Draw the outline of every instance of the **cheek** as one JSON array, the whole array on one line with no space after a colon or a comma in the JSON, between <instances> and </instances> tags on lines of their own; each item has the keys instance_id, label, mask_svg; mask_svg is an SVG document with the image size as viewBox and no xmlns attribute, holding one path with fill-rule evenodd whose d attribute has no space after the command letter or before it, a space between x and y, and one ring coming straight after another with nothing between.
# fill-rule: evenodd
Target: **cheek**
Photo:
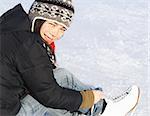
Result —
<instances>
[{"instance_id":1,"label":"cheek","mask_svg":"<svg viewBox=\"0 0 150 116\"><path fill-rule=\"evenodd\" d=\"M42 28L41 27L40 34L43 40L45 40L46 39L44 33L45 35L45 30Z\"/></svg>"},{"instance_id":2,"label":"cheek","mask_svg":"<svg viewBox=\"0 0 150 116\"><path fill-rule=\"evenodd\" d=\"M40 33L42 38L44 39L45 35L43 35L47 33L47 29L44 27L45 28L41 28Z\"/></svg>"},{"instance_id":3,"label":"cheek","mask_svg":"<svg viewBox=\"0 0 150 116\"><path fill-rule=\"evenodd\" d=\"M44 40L44 33L42 29L41 28L40 33L41 36Z\"/></svg>"},{"instance_id":4,"label":"cheek","mask_svg":"<svg viewBox=\"0 0 150 116\"><path fill-rule=\"evenodd\" d=\"M43 27L45 28L42 28L42 33L44 33L48 32L48 31L47 27Z\"/></svg>"}]
</instances>

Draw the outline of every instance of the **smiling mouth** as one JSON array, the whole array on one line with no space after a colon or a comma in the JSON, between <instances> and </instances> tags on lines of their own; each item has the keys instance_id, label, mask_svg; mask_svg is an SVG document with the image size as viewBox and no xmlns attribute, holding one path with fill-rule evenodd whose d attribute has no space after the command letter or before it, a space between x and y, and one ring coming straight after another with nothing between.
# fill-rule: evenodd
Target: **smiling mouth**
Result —
<instances>
[{"instance_id":1,"label":"smiling mouth","mask_svg":"<svg viewBox=\"0 0 150 116\"><path fill-rule=\"evenodd\" d=\"M54 40L52 39L48 36L45 34L44 35L45 37L50 40Z\"/></svg>"}]
</instances>

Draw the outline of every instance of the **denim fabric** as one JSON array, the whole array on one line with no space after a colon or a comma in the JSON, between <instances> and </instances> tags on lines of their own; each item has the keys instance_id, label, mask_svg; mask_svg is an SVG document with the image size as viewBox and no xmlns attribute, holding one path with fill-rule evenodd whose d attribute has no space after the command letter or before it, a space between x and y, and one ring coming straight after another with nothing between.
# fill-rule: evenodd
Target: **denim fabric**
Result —
<instances>
[{"instance_id":1,"label":"denim fabric","mask_svg":"<svg viewBox=\"0 0 150 116\"><path fill-rule=\"evenodd\" d=\"M21 101L21 105L22 105L20 110L18 114L16 115L19 116L84 116L86 115L82 115L77 112L73 113L70 113L70 112L66 110L56 109L48 108L44 106L41 104L31 96L29 95L28 95L23 99ZM94 88L91 86L86 85L81 82L76 78L75 77L74 75L65 69L63 68L57 68L55 69L54 70L54 76L58 84L63 87L72 89L80 91L83 90L90 90ZM103 109L100 106L99 110ZM80 109L81 111L83 110L81 109ZM101 91L101 88L100 89Z\"/></svg>"}]
</instances>

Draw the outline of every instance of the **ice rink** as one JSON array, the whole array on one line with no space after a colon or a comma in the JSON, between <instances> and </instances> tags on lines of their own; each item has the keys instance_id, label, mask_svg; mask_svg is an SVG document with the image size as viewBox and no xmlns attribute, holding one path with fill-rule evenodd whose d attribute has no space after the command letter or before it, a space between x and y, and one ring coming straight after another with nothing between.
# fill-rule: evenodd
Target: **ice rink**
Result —
<instances>
[{"instance_id":1,"label":"ice rink","mask_svg":"<svg viewBox=\"0 0 150 116\"><path fill-rule=\"evenodd\" d=\"M56 53L59 66L66 68L73 73L84 83L102 87L105 93L109 96L113 96L118 95L127 88L131 85L136 84L141 88L141 98L138 106L134 115L135 116L150 116L150 84L150 76L148 73L149 69L148 68L148 62L150 59L148 56L148 52L150 44L148 38L148 0L89 0L74 0L75 8L75 15L72 24L70 28L60 40L56 42ZM0 15L17 4L21 2L27 12L34 0L0 0Z\"/></svg>"}]
</instances>

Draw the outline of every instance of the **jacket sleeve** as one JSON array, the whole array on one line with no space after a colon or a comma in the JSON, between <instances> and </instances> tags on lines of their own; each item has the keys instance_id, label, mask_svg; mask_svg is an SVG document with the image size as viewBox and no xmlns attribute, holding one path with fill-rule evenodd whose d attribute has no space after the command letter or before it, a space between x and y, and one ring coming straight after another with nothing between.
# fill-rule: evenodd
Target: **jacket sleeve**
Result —
<instances>
[{"instance_id":1,"label":"jacket sleeve","mask_svg":"<svg viewBox=\"0 0 150 116\"><path fill-rule=\"evenodd\" d=\"M21 45L16 54L16 59L15 57L17 67L20 74L25 84L32 96L42 104L47 107L55 108L60 109L65 109L70 111L73 112L78 110L82 102L82 96L79 91L77 91L65 88L59 86L56 81L53 74L52 65L49 60L49 59L45 50L39 43L35 41L32 44L27 42L25 44Z\"/></svg>"}]
</instances>

